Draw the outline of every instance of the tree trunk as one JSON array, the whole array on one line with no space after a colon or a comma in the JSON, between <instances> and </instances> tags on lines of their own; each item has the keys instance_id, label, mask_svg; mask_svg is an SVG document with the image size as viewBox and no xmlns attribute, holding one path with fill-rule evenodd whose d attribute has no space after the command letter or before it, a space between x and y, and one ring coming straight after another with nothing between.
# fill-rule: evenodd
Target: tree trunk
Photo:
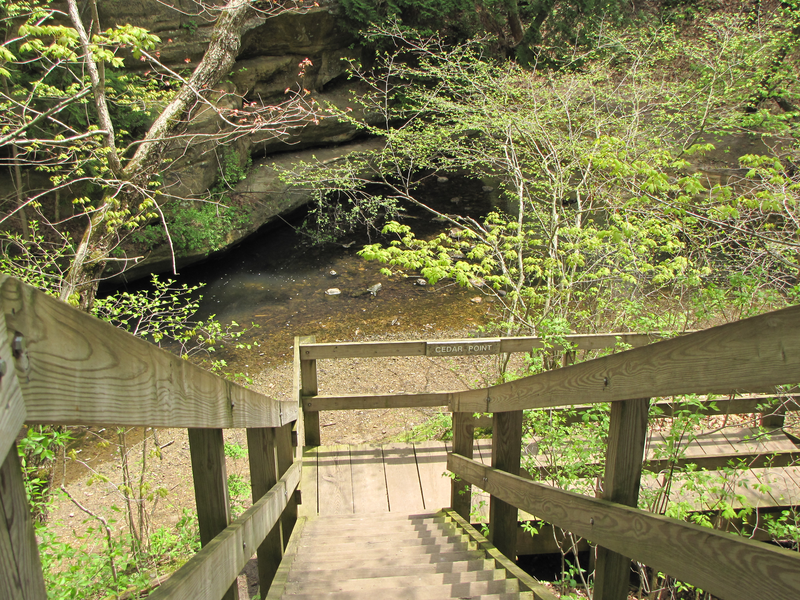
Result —
<instances>
[{"instance_id":1,"label":"tree trunk","mask_svg":"<svg viewBox=\"0 0 800 600\"><path fill-rule=\"evenodd\" d=\"M168 149L174 135L186 126L188 115L198 103L206 102L205 97L213 86L230 72L240 49L242 34L266 21L265 14L254 9L249 0L230 0L221 10L209 47L190 78L181 88L175 97L156 119L128 164L120 168L115 190L107 190L101 206L90 215L90 222L85 231L62 287L61 299L88 311L92 307L98 286L108 262L109 255L118 242L120 224L110 222L111 213L123 213L129 210L131 215L140 214L138 207L146 196L144 192L153 175L160 170L164 154ZM100 81L101 70L97 68L90 53L85 50L85 61L92 78L96 104L101 115L105 97ZM112 137L106 139L106 144L114 158L109 161L113 165L119 159ZM76 11L73 20L78 30L86 33Z\"/></svg>"}]
</instances>

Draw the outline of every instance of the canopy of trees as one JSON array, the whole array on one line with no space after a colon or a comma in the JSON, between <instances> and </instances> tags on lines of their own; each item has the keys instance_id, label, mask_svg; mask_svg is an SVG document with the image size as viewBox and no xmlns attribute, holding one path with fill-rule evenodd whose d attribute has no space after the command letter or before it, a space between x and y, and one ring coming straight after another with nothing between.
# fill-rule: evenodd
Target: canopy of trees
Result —
<instances>
[{"instance_id":1,"label":"canopy of trees","mask_svg":"<svg viewBox=\"0 0 800 600\"><path fill-rule=\"evenodd\" d=\"M348 194L356 210L370 211L364 174L375 167L392 201L418 202L415 190L426 177L457 170L501 186L513 209L510 214L496 213L483 222L450 214L437 216L450 220L459 231L432 239L417 239L409 226L391 222L383 230L397 238L388 245L376 244L363 249L363 256L387 263L386 274L416 269L433 282L450 276L464 285L487 285L506 295L506 331L522 330L542 333L591 328L686 326L676 315L724 313L731 319L764 308L764 303L794 301L798 292L798 148L797 11L789 5L762 12L755 6L673 24L649 18L634 28L610 28L596 33L588 50L576 48L569 62L554 70L549 63L535 67L490 58L483 40L454 45L389 24L374 31L384 52L375 68L355 71L372 92L362 98L369 110L383 113L385 125L368 130L386 139L386 149L376 155L354 157L349 165L330 170L318 165L292 176L325 191ZM754 149L729 160L728 170L719 171L731 140L746 141Z\"/></svg>"}]
</instances>

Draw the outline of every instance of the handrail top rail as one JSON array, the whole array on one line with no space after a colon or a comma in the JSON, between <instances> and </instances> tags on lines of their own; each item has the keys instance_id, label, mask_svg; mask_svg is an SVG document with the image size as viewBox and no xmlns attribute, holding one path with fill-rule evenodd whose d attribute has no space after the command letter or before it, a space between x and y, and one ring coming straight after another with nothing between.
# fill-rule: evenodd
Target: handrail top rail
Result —
<instances>
[{"instance_id":1,"label":"handrail top rail","mask_svg":"<svg viewBox=\"0 0 800 600\"><path fill-rule=\"evenodd\" d=\"M155 345L68 305L10 276L0 274L0 330L4 331L2 357L16 369L21 390L20 411L9 428L0 427L0 442L11 440L23 421L28 423L74 425L221 428L257 427L279 427L298 419L298 407L294 401L282 401L228 380L164 350ZM19 348L12 353L10 345L13 337ZM2 443L0 449L4 457L8 444Z\"/></svg>"},{"instance_id":2,"label":"handrail top rail","mask_svg":"<svg viewBox=\"0 0 800 600\"><path fill-rule=\"evenodd\" d=\"M800 305L797 305L610 355L559 369L544 372L499 385L453 393L449 405L451 412L481 412L492 413L589 403L614 402L639 398L665 397L686 394L770 393L775 386L797 384L800 380Z\"/></svg>"},{"instance_id":3,"label":"handrail top rail","mask_svg":"<svg viewBox=\"0 0 800 600\"><path fill-rule=\"evenodd\" d=\"M636 347L649 344L664 337L660 332L610 332L590 334L570 334L551 336L478 337L472 338L431 340L404 340L361 342L299 343L302 360L407 356L453 356L529 352L534 349L545 348L564 349L560 343L550 343L550 339L565 339L575 344L575 350L595 350L609 348L618 343L624 343Z\"/></svg>"}]
</instances>

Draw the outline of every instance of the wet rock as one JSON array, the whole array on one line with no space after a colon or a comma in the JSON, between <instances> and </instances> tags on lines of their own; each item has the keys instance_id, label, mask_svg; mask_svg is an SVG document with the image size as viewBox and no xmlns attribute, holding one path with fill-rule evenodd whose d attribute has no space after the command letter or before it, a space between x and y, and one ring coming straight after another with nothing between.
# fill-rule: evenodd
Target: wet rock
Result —
<instances>
[{"instance_id":1,"label":"wet rock","mask_svg":"<svg viewBox=\"0 0 800 600\"><path fill-rule=\"evenodd\" d=\"M414 285L421 286L427 286L428 284L427 280L423 278L419 278L414 281Z\"/></svg>"},{"instance_id":2,"label":"wet rock","mask_svg":"<svg viewBox=\"0 0 800 600\"><path fill-rule=\"evenodd\" d=\"M440 184L445 184L449 182L449 178L448 178L444 176L440 176L435 180Z\"/></svg>"},{"instance_id":3,"label":"wet rock","mask_svg":"<svg viewBox=\"0 0 800 600\"><path fill-rule=\"evenodd\" d=\"M465 258L465 256L462 252L458 251L451 251L447 253L449 257L455 260L460 260Z\"/></svg>"},{"instance_id":4,"label":"wet rock","mask_svg":"<svg viewBox=\"0 0 800 600\"><path fill-rule=\"evenodd\" d=\"M460 238L464 232L464 230L459 228L451 228L449 235L452 238L456 239L460 239Z\"/></svg>"},{"instance_id":5,"label":"wet rock","mask_svg":"<svg viewBox=\"0 0 800 600\"><path fill-rule=\"evenodd\" d=\"M505 297L507 294L508 293L504 290L497 290L496 293L499 297Z\"/></svg>"},{"instance_id":6,"label":"wet rock","mask_svg":"<svg viewBox=\"0 0 800 600\"><path fill-rule=\"evenodd\" d=\"M462 201L461 197L454 197L450 199L450 203L457 205Z\"/></svg>"},{"instance_id":7,"label":"wet rock","mask_svg":"<svg viewBox=\"0 0 800 600\"><path fill-rule=\"evenodd\" d=\"M331 277L338 277L339 275L339 273L334 270L331 270L328 272L328 276Z\"/></svg>"},{"instance_id":8,"label":"wet rock","mask_svg":"<svg viewBox=\"0 0 800 600\"><path fill-rule=\"evenodd\" d=\"M378 283L368 288L366 290L374 296L376 296L378 291L382 289L382 283Z\"/></svg>"},{"instance_id":9,"label":"wet rock","mask_svg":"<svg viewBox=\"0 0 800 600\"><path fill-rule=\"evenodd\" d=\"M482 191L486 193L492 192L495 189L491 186L486 185L482 187Z\"/></svg>"},{"instance_id":10,"label":"wet rock","mask_svg":"<svg viewBox=\"0 0 800 600\"><path fill-rule=\"evenodd\" d=\"M333 296L340 295L342 291L338 288L330 288L325 291L325 295Z\"/></svg>"},{"instance_id":11,"label":"wet rock","mask_svg":"<svg viewBox=\"0 0 800 600\"><path fill-rule=\"evenodd\" d=\"M470 302L477 304L479 304L483 301L481 297L474 297L470 299Z\"/></svg>"}]
</instances>

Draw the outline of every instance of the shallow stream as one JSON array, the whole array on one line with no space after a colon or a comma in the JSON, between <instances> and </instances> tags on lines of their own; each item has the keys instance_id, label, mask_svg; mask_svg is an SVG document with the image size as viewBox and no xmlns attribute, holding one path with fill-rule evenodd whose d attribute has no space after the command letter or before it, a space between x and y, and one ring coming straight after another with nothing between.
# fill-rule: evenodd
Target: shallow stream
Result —
<instances>
[{"instance_id":1,"label":"shallow stream","mask_svg":"<svg viewBox=\"0 0 800 600\"><path fill-rule=\"evenodd\" d=\"M246 341L257 340L259 347L249 351L228 351L222 356L233 366L249 372L290 358L294 335L315 335L319 342L354 341L391 336L401 332L419 337L434 337L436 332L476 328L485 323L492 306L490 299L478 290L460 288L449 280L426 286L417 285L418 275L386 277L378 272L383 265L360 258L356 252L370 241L365 231L357 232L334 244L310 246L307 238L297 230L304 217L300 214L280 225L265 229L219 258L182 270L177 282L190 284L205 283L200 318L213 314L224 323L235 321L241 325L255 324L259 327L246 334ZM455 177L443 184L433 179L423 187L422 196L439 210L481 217L491 209L491 193L478 181ZM431 236L449 229L452 225L433 221L429 213L416 210L408 213L404 219L418 235ZM328 288L339 288L340 295L326 295ZM374 294L366 290L378 283L382 288Z\"/></svg>"}]
</instances>

